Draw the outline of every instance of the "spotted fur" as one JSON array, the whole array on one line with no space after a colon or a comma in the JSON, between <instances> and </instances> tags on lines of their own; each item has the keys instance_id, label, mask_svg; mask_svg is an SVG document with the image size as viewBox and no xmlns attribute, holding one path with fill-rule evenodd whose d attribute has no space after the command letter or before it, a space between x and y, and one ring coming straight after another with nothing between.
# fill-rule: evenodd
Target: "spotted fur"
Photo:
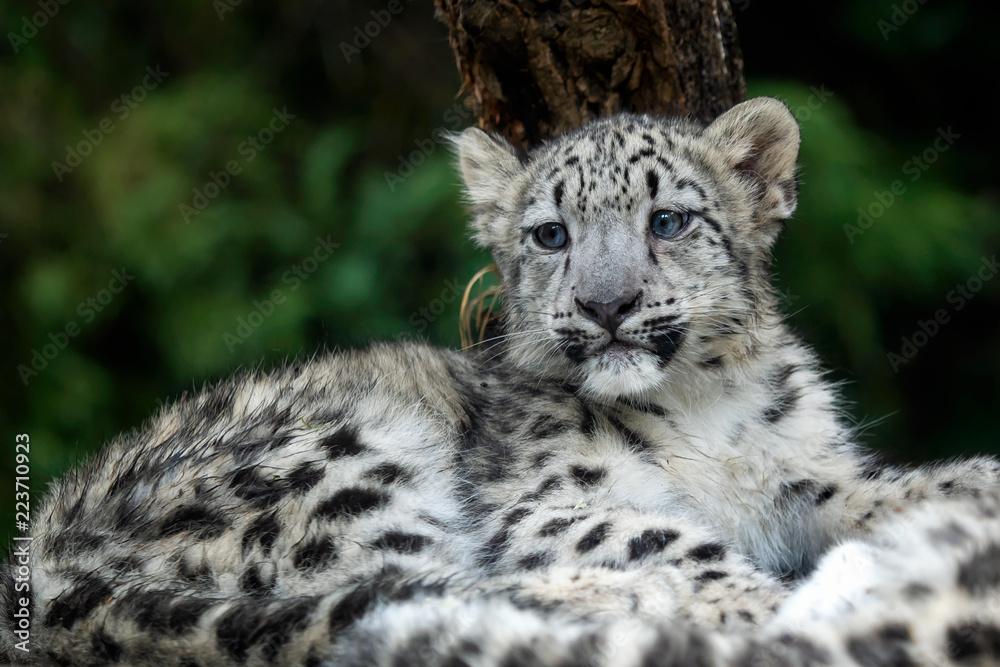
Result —
<instances>
[{"instance_id":1,"label":"spotted fur","mask_svg":"<svg viewBox=\"0 0 1000 667\"><path fill-rule=\"evenodd\" d=\"M770 247L796 203L797 126L784 105L760 98L737 106L707 127L683 120L621 114L596 122L521 156L499 138L472 129L455 139L478 240L492 251L504 283L504 312L497 336L472 355L415 344L383 345L234 377L164 410L140 431L120 438L53 485L33 533L31 654L19 652L11 566L0 571L0 646L8 658L41 664L262 665L858 665L987 664L1000 658L1000 465L989 457L911 470L883 467L856 445L812 353L784 325L767 278ZM685 213L688 226L672 239L651 233L650 216L661 209ZM556 249L538 243L535 228L561 224L569 240Z\"/></svg>"}]
</instances>

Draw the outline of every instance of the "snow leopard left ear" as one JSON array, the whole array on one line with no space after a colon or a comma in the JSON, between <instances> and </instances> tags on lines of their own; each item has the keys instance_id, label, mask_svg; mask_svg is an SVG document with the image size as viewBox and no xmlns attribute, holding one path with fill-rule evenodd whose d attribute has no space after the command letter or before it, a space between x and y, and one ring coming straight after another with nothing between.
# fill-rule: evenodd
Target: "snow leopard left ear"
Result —
<instances>
[{"instance_id":1,"label":"snow leopard left ear","mask_svg":"<svg viewBox=\"0 0 1000 667\"><path fill-rule=\"evenodd\" d=\"M798 192L796 173L796 162L800 140L799 128L795 119L786 105L776 99L763 97L749 100L735 106L716 119L706 130L706 136L712 139L730 166L752 183L757 193L755 216L759 221L789 218L796 208Z\"/></svg>"},{"instance_id":2,"label":"snow leopard left ear","mask_svg":"<svg viewBox=\"0 0 1000 667\"><path fill-rule=\"evenodd\" d=\"M522 161L514 147L499 135L488 133L476 127L471 127L452 137L468 199L478 213L485 212L500 200L508 184L522 170Z\"/></svg>"}]
</instances>

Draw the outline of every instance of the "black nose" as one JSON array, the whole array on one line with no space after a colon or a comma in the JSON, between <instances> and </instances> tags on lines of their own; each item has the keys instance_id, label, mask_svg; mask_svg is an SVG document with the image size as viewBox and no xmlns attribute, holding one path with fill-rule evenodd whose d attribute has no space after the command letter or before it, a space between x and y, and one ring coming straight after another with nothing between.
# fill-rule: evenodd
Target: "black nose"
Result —
<instances>
[{"instance_id":1,"label":"black nose","mask_svg":"<svg viewBox=\"0 0 1000 667\"><path fill-rule=\"evenodd\" d=\"M610 302L604 303L592 301L583 302L576 298L577 309L584 317L596 323L614 335L621 324L632 314L638 310L641 292L628 297L623 297Z\"/></svg>"}]
</instances>

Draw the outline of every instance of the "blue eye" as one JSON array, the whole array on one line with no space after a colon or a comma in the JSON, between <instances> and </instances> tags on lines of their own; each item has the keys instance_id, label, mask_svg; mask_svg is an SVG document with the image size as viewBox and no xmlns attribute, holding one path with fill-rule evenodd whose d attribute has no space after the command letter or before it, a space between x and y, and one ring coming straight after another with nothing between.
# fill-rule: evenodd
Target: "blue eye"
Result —
<instances>
[{"instance_id":1,"label":"blue eye","mask_svg":"<svg viewBox=\"0 0 1000 667\"><path fill-rule=\"evenodd\" d=\"M662 239L670 239L676 237L688 227L691 217L690 213L676 211L660 210L653 213L651 217L650 226L652 232Z\"/></svg>"},{"instance_id":2,"label":"blue eye","mask_svg":"<svg viewBox=\"0 0 1000 667\"><path fill-rule=\"evenodd\" d=\"M536 227L533 232L534 238L541 246L552 249L557 249L563 247L566 243L568 239L568 234L566 228L561 223L546 223Z\"/></svg>"}]
</instances>

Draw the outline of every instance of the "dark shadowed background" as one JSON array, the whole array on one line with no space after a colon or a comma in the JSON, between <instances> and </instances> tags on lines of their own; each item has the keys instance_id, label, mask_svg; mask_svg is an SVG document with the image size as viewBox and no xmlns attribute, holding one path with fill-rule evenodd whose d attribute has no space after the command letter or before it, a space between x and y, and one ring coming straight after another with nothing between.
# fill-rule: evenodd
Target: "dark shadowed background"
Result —
<instances>
[{"instance_id":1,"label":"dark shadowed background","mask_svg":"<svg viewBox=\"0 0 1000 667\"><path fill-rule=\"evenodd\" d=\"M264 3L247 0L117 2L44 0L0 4L0 332L0 435L0 522L6 532L13 528L15 434L30 434L30 485L37 498L49 480L123 430L135 428L164 403L236 369L379 339L419 336L444 345L458 345L458 304L465 281L489 259L466 240L457 179L437 133L471 124L471 115L456 98L459 83L444 27L435 22L430 0L401 0L402 11L358 49L355 30L385 14L387 0ZM869 424L866 441L894 459L916 461L979 452L999 453L1000 283L992 260L1000 250L995 81L1000 62L996 6L859 0L786 5L735 0L750 95L776 95L788 102L802 125L801 205L776 250L777 279L793 324L818 348L855 418Z\"/></svg>"}]
</instances>

